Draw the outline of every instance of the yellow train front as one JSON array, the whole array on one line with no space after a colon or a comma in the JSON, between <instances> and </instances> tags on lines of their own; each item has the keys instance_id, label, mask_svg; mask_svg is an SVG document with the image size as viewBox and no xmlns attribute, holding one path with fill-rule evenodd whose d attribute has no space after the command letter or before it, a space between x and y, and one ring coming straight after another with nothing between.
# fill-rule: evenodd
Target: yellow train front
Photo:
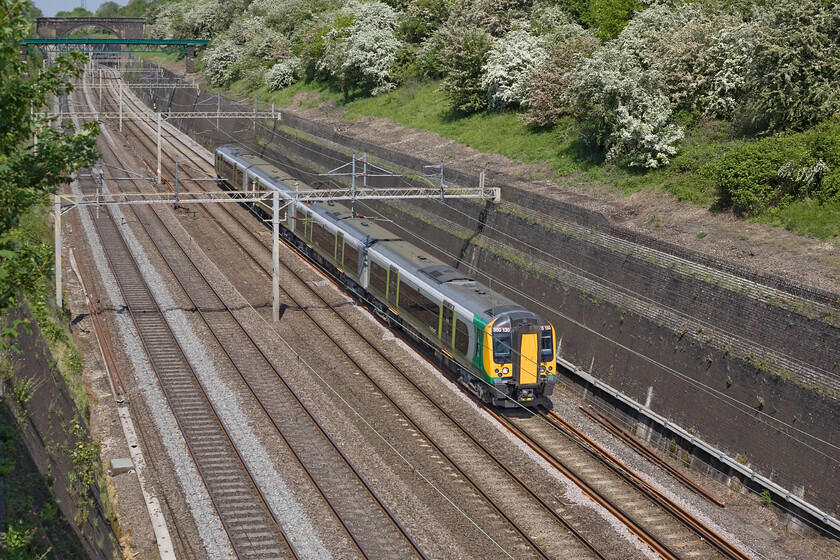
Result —
<instances>
[{"instance_id":1,"label":"yellow train front","mask_svg":"<svg viewBox=\"0 0 840 560\"><path fill-rule=\"evenodd\" d=\"M496 406L509 407L520 405L530 406L538 404L541 398L551 396L556 380L555 332L551 324L534 313L524 308L516 308L501 313L489 321L483 331L483 342L479 365L487 383L488 390L482 396L485 401Z\"/></svg>"}]
</instances>

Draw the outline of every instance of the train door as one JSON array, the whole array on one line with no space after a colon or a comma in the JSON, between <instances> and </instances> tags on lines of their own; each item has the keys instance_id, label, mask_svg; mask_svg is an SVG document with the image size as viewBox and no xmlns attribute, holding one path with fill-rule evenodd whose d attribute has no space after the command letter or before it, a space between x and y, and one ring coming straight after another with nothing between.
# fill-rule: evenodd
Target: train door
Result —
<instances>
[{"instance_id":1,"label":"train door","mask_svg":"<svg viewBox=\"0 0 840 560\"><path fill-rule=\"evenodd\" d=\"M334 257L335 261L338 265L338 267L342 272L344 269L343 263L344 257L344 234L341 232L336 232L336 241L334 253Z\"/></svg>"},{"instance_id":2,"label":"train door","mask_svg":"<svg viewBox=\"0 0 840 560\"><path fill-rule=\"evenodd\" d=\"M514 378L519 386L536 386L538 379L539 355L540 341L538 328L531 325L523 325L514 331L513 341L512 364L514 372Z\"/></svg>"},{"instance_id":3,"label":"train door","mask_svg":"<svg viewBox=\"0 0 840 560\"><path fill-rule=\"evenodd\" d=\"M387 301L391 307L396 308L397 306L398 289L399 281L399 271L395 266L390 266L388 274L388 282Z\"/></svg>"}]
</instances>

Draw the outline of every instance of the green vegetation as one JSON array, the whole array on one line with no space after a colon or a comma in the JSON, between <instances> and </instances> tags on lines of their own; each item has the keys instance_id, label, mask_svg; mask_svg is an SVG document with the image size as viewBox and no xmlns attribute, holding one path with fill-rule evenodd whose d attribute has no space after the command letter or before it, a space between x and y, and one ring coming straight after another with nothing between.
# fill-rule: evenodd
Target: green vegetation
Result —
<instances>
[{"instance_id":1,"label":"green vegetation","mask_svg":"<svg viewBox=\"0 0 840 560\"><path fill-rule=\"evenodd\" d=\"M409 127L432 131L485 152L501 154L520 161L545 163L554 177L582 189L606 189L625 194L641 191L668 192L680 201L718 211L732 210L741 217L824 239L840 239L840 78L840 13L836 0L706 0L662 2L635 0L404 0L291 0L279 4L270 0L133 0L134 9L146 8L154 37L209 38L212 42L197 62L212 85L281 105L342 106L351 120L368 115L388 118ZM107 2L99 10L127 15Z\"/></svg>"},{"instance_id":2,"label":"green vegetation","mask_svg":"<svg viewBox=\"0 0 840 560\"><path fill-rule=\"evenodd\" d=\"M72 173L98 159L95 144L98 128L96 124L85 125L81 131L76 131L68 121L54 125L55 118L40 116L39 112L53 96L71 91L70 78L80 75L85 58L77 52L59 55L51 66L39 72L39 61L31 59L29 68L19 59L20 43L31 30L32 3L13 0L0 0L0 27L5 30L0 40L0 70L5 78L0 84L0 205L4 209L0 216L0 314L17 303L20 295L46 276L52 267L48 246L30 240L21 224L27 213L46 202L57 185L67 182ZM4 340L13 335L14 327L10 326L4 332ZM33 142L37 133L38 143Z\"/></svg>"}]
</instances>

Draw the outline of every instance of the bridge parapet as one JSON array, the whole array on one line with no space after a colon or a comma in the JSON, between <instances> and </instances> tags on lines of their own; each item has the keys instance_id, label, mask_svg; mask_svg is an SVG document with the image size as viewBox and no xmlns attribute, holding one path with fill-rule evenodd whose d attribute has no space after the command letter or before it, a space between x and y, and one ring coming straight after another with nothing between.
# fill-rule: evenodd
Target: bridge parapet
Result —
<instances>
[{"instance_id":1,"label":"bridge parapet","mask_svg":"<svg viewBox=\"0 0 840 560\"><path fill-rule=\"evenodd\" d=\"M95 26L100 27L112 33L121 39L142 39L146 22L145 18L102 18L93 17L89 18L36 18L36 33L40 38L47 39L63 38L75 29L85 26Z\"/></svg>"}]
</instances>

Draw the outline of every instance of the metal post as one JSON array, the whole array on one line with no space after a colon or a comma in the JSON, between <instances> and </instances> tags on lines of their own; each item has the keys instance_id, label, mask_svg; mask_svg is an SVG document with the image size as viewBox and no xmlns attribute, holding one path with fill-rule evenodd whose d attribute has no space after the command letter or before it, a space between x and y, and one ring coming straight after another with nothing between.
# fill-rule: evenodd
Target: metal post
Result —
<instances>
[{"instance_id":1,"label":"metal post","mask_svg":"<svg viewBox=\"0 0 840 560\"><path fill-rule=\"evenodd\" d=\"M217 114L216 125L217 131L219 128L219 118L220 110L221 106L220 93L217 93Z\"/></svg>"},{"instance_id":2,"label":"metal post","mask_svg":"<svg viewBox=\"0 0 840 560\"><path fill-rule=\"evenodd\" d=\"M253 128L256 132L257 116L258 104L257 100L257 96L254 96L254 111Z\"/></svg>"},{"instance_id":3,"label":"metal post","mask_svg":"<svg viewBox=\"0 0 840 560\"><path fill-rule=\"evenodd\" d=\"M97 207L96 216L98 220L100 216L101 201L102 189L104 181L103 173L102 169L101 164L96 164L92 169L92 173L94 181L96 185L96 197Z\"/></svg>"},{"instance_id":4,"label":"metal post","mask_svg":"<svg viewBox=\"0 0 840 560\"><path fill-rule=\"evenodd\" d=\"M123 106L123 90L122 83L120 83L119 88L119 131L122 132L122 126Z\"/></svg>"},{"instance_id":5,"label":"metal post","mask_svg":"<svg viewBox=\"0 0 840 560\"><path fill-rule=\"evenodd\" d=\"M100 67L99 74L99 104L100 112L102 109L102 101L103 79L103 71Z\"/></svg>"},{"instance_id":6,"label":"metal post","mask_svg":"<svg viewBox=\"0 0 840 560\"><path fill-rule=\"evenodd\" d=\"M62 288L61 257L62 249L61 218L61 212L60 199L58 194L53 194L54 201L55 227L54 237L55 245L55 268L56 290L56 303L59 309L63 307Z\"/></svg>"},{"instance_id":7,"label":"metal post","mask_svg":"<svg viewBox=\"0 0 840 560\"><path fill-rule=\"evenodd\" d=\"M351 173L351 217L355 217L355 212L354 207L355 203L356 181L356 157L354 153L353 155Z\"/></svg>"},{"instance_id":8,"label":"metal post","mask_svg":"<svg viewBox=\"0 0 840 560\"><path fill-rule=\"evenodd\" d=\"M272 231L273 243L273 251L272 258L273 262L272 281L272 292L273 298L272 315L275 322L279 321L279 191L273 191L273 227Z\"/></svg>"},{"instance_id":9,"label":"metal post","mask_svg":"<svg viewBox=\"0 0 840 560\"><path fill-rule=\"evenodd\" d=\"M174 194L174 209L177 210L179 209L179 155L176 154L175 161L175 171Z\"/></svg>"},{"instance_id":10,"label":"metal post","mask_svg":"<svg viewBox=\"0 0 840 560\"><path fill-rule=\"evenodd\" d=\"M160 184L162 183L161 158L161 127L162 117L161 113L158 113L157 118L157 183Z\"/></svg>"}]
</instances>

